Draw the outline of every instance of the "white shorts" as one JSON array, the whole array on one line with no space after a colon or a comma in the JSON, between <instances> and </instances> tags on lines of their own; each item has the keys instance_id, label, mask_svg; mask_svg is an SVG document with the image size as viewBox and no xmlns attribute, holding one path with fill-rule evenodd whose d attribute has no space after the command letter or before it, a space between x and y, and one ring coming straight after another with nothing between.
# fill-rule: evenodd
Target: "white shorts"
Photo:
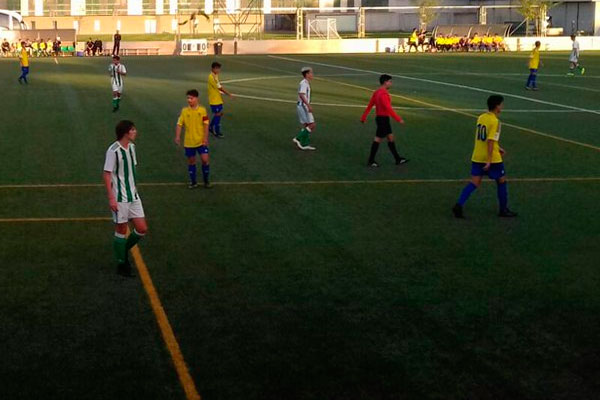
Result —
<instances>
[{"instance_id":1,"label":"white shorts","mask_svg":"<svg viewBox=\"0 0 600 400\"><path fill-rule=\"evenodd\" d=\"M141 200L139 199L132 202L118 202L118 212L112 212L113 216L113 222L117 224L127 223L130 219L137 218L144 218L145 216Z\"/></svg>"},{"instance_id":2,"label":"white shorts","mask_svg":"<svg viewBox=\"0 0 600 400\"><path fill-rule=\"evenodd\" d=\"M123 91L123 85L118 85L112 84L112 91L115 92L122 93Z\"/></svg>"},{"instance_id":3,"label":"white shorts","mask_svg":"<svg viewBox=\"0 0 600 400\"><path fill-rule=\"evenodd\" d=\"M299 117L300 124L311 124L315 122L314 117L312 113L308 111L307 107L303 104L298 104L297 107L298 119Z\"/></svg>"}]
</instances>

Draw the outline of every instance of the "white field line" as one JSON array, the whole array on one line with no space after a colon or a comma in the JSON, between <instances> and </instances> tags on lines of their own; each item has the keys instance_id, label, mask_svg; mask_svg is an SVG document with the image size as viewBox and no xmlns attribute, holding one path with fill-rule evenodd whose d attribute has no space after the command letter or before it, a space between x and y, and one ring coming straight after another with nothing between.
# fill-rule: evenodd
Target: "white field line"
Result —
<instances>
[{"instance_id":1,"label":"white field line","mask_svg":"<svg viewBox=\"0 0 600 400\"><path fill-rule=\"evenodd\" d=\"M394 77L409 80L444 86L457 88L489 94L493 93L502 95L504 96L546 105L564 108L593 114L600 115L600 111L592 110L553 102L530 98L523 96L504 92L496 91L470 86L422 78L413 77L401 74L390 74ZM349 67L341 65L331 64L279 56L271 55L268 57L292 62L317 65L332 68L336 68L349 71L371 73L371 74L380 75L385 72Z\"/></svg>"},{"instance_id":2,"label":"white field line","mask_svg":"<svg viewBox=\"0 0 600 400\"><path fill-rule=\"evenodd\" d=\"M485 109L453 108L425 107L413 107L395 106L394 109L412 111L432 111L453 112L457 111L472 112L485 112ZM536 109L516 109L514 110L504 109L502 113L580 113L585 111L559 109L546 110ZM263 101L294 104L298 102L290 99L285 99L265 97L258 96L244 95L237 93L234 96L241 98ZM364 109L366 105L354 104L328 103L313 102L312 105L331 107L356 108Z\"/></svg>"},{"instance_id":3,"label":"white field line","mask_svg":"<svg viewBox=\"0 0 600 400\"><path fill-rule=\"evenodd\" d=\"M245 78L226 80L220 82L226 84L232 83L247 82L254 81L267 80L287 78L299 78L295 75L288 74L286 75L277 75L254 77ZM370 73L350 73L346 74L339 74L322 75L320 76L327 77L350 76L363 76L370 75Z\"/></svg>"},{"instance_id":4,"label":"white field line","mask_svg":"<svg viewBox=\"0 0 600 400\"><path fill-rule=\"evenodd\" d=\"M375 180L330 180L296 181L230 181L214 182L214 186L300 186L323 185L361 185L394 184L434 184L461 183L467 181L468 177L464 178L446 179L397 179ZM93 188L100 188L105 186L101 183L89 183L87 184L30 184L0 185L0 189L30 189ZM509 181L514 182L533 183L538 182L547 183L570 182L600 182L600 177L535 177L510 178ZM139 183L138 186L145 187L162 187L187 186L186 182L147 182L145 183Z\"/></svg>"}]
</instances>

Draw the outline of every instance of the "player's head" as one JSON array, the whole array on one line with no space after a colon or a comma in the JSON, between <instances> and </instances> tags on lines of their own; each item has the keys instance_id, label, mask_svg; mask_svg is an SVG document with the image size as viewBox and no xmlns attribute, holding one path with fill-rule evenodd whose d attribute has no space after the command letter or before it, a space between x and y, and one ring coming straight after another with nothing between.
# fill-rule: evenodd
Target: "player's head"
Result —
<instances>
[{"instance_id":1,"label":"player's head","mask_svg":"<svg viewBox=\"0 0 600 400\"><path fill-rule=\"evenodd\" d=\"M26 46L26 42L25 41L21 41L21 46L24 47Z\"/></svg>"},{"instance_id":2,"label":"player's head","mask_svg":"<svg viewBox=\"0 0 600 400\"><path fill-rule=\"evenodd\" d=\"M137 131L135 125L132 121L126 120L122 120L117 123L115 130L117 140L119 141L125 137L130 141L135 141L137 135Z\"/></svg>"},{"instance_id":3,"label":"player's head","mask_svg":"<svg viewBox=\"0 0 600 400\"><path fill-rule=\"evenodd\" d=\"M211 65L211 69L213 73L218 74L220 72L222 65L218 62L213 62Z\"/></svg>"},{"instance_id":4,"label":"player's head","mask_svg":"<svg viewBox=\"0 0 600 400\"><path fill-rule=\"evenodd\" d=\"M540 48L541 44L541 43L540 41L536 41L535 44L535 48L537 48L535 49Z\"/></svg>"},{"instance_id":5,"label":"player's head","mask_svg":"<svg viewBox=\"0 0 600 400\"><path fill-rule=\"evenodd\" d=\"M115 54L112 58L112 60L114 64L118 64L120 61L120 56L116 55Z\"/></svg>"},{"instance_id":6,"label":"player's head","mask_svg":"<svg viewBox=\"0 0 600 400\"><path fill-rule=\"evenodd\" d=\"M575 41L576 37L576 36L577 35L573 34L570 36L572 41Z\"/></svg>"},{"instance_id":7,"label":"player's head","mask_svg":"<svg viewBox=\"0 0 600 400\"><path fill-rule=\"evenodd\" d=\"M198 100L199 94L198 90L194 89L191 89L186 92L187 101L189 106L192 107L196 107L198 104Z\"/></svg>"},{"instance_id":8,"label":"player's head","mask_svg":"<svg viewBox=\"0 0 600 400\"><path fill-rule=\"evenodd\" d=\"M386 88L387 88L391 87L392 83L392 78L390 75L386 74L382 74L379 79L380 84Z\"/></svg>"},{"instance_id":9,"label":"player's head","mask_svg":"<svg viewBox=\"0 0 600 400\"><path fill-rule=\"evenodd\" d=\"M500 95L491 95L487 100L487 105L490 112L500 113L501 112L503 107L504 97Z\"/></svg>"},{"instance_id":10,"label":"player's head","mask_svg":"<svg viewBox=\"0 0 600 400\"><path fill-rule=\"evenodd\" d=\"M306 66L301 69L301 72L304 78L310 80L313 78L313 71L311 67Z\"/></svg>"}]
</instances>

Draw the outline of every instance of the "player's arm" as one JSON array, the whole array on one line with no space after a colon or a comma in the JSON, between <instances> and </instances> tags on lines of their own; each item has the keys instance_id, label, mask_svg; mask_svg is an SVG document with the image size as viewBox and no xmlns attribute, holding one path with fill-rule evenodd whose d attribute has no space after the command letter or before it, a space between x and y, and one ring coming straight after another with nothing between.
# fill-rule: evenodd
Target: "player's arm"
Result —
<instances>
[{"instance_id":1,"label":"player's arm","mask_svg":"<svg viewBox=\"0 0 600 400\"><path fill-rule=\"evenodd\" d=\"M118 209L117 203L116 199L112 190L112 183L111 174L113 174L109 171L103 171L103 178L107 192L107 194L109 205L111 210L116 212Z\"/></svg>"},{"instance_id":2,"label":"player's arm","mask_svg":"<svg viewBox=\"0 0 600 400\"><path fill-rule=\"evenodd\" d=\"M107 196L110 208L112 210L116 212L118 210L117 206L117 202L112 189L112 172L114 168L116 161L116 153L108 151L107 153L103 170L103 178L105 186L107 192Z\"/></svg>"},{"instance_id":3,"label":"player's arm","mask_svg":"<svg viewBox=\"0 0 600 400\"><path fill-rule=\"evenodd\" d=\"M309 103L305 93L301 93L300 91L299 96L303 104L307 107L308 111L312 113L312 111L313 111L311 106L310 103Z\"/></svg>"},{"instance_id":4,"label":"player's arm","mask_svg":"<svg viewBox=\"0 0 600 400\"><path fill-rule=\"evenodd\" d=\"M118 73L123 76L126 76L127 75L127 71L125 66L123 65L122 64L120 69L119 67Z\"/></svg>"},{"instance_id":5,"label":"player's arm","mask_svg":"<svg viewBox=\"0 0 600 400\"><path fill-rule=\"evenodd\" d=\"M181 143L181 139L182 125L180 125L179 122L176 126L175 137L174 141L178 147Z\"/></svg>"},{"instance_id":6,"label":"player's arm","mask_svg":"<svg viewBox=\"0 0 600 400\"><path fill-rule=\"evenodd\" d=\"M484 170L488 171L491 165L492 157L493 156L494 140L492 139L488 139L487 142L487 161L484 167Z\"/></svg>"},{"instance_id":7,"label":"player's arm","mask_svg":"<svg viewBox=\"0 0 600 400\"><path fill-rule=\"evenodd\" d=\"M391 98L388 93L388 95L384 96L383 101L383 106L384 106L386 110L388 115L395 119L398 123L404 124L402 117L397 114L393 108L391 104Z\"/></svg>"},{"instance_id":8,"label":"player's arm","mask_svg":"<svg viewBox=\"0 0 600 400\"><path fill-rule=\"evenodd\" d=\"M228 96L233 98L234 96L233 94L228 91L221 85L220 84L218 90L222 93Z\"/></svg>"},{"instance_id":9,"label":"player's arm","mask_svg":"<svg viewBox=\"0 0 600 400\"><path fill-rule=\"evenodd\" d=\"M361 123L364 123L366 120L368 115L371 111L373 107L375 104L375 92L371 97L371 98L367 106L360 119Z\"/></svg>"},{"instance_id":10,"label":"player's arm","mask_svg":"<svg viewBox=\"0 0 600 400\"><path fill-rule=\"evenodd\" d=\"M206 116L204 117L203 118L204 137L203 144L204 146L208 146L209 142L209 120L207 116Z\"/></svg>"}]
</instances>

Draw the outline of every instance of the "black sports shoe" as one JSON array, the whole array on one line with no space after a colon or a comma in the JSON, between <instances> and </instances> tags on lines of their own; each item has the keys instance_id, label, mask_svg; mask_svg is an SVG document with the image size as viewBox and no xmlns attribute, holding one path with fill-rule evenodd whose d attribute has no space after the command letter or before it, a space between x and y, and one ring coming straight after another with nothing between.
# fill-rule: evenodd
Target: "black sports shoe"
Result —
<instances>
[{"instance_id":1,"label":"black sports shoe","mask_svg":"<svg viewBox=\"0 0 600 400\"><path fill-rule=\"evenodd\" d=\"M396 160L396 165L399 165L407 163L409 160L403 157L400 157L400 158Z\"/></svg>"},{"instance_id":2,"label":"black sports shoe","mask_svg":"<svg viewBox=\"0 0 600 400\"><path fill-rule=\"evenodd\" d=\"M124 262L126 263L122 263L118 264L117 270L117 274L118 274L125 277L135 277L135 275L132 270L131 264L128 262Z\"/></svg>"},{"instance_id":3,"label":"black sports shoe","mask_svg":"<svg viewBox=\"0 0 600 400\"><path fill-rule=\"evenodd\" d=\"M510 210L510 209L507 208L499 212L498 216L500 217L509 218L517 217L518 215L517 213Z\"/></svg>"},{"instance_id":4,"label":"black sports shoe","mask_svg":"<svg viewBox=\"0 0 600 400\"><path fill-rule=\"evenodd\" d=\"M457 218L464 219L463 208L460 204L459 205L458 203L453 206L452 211L455 217Z\"/></svg>"}]
</instances>

